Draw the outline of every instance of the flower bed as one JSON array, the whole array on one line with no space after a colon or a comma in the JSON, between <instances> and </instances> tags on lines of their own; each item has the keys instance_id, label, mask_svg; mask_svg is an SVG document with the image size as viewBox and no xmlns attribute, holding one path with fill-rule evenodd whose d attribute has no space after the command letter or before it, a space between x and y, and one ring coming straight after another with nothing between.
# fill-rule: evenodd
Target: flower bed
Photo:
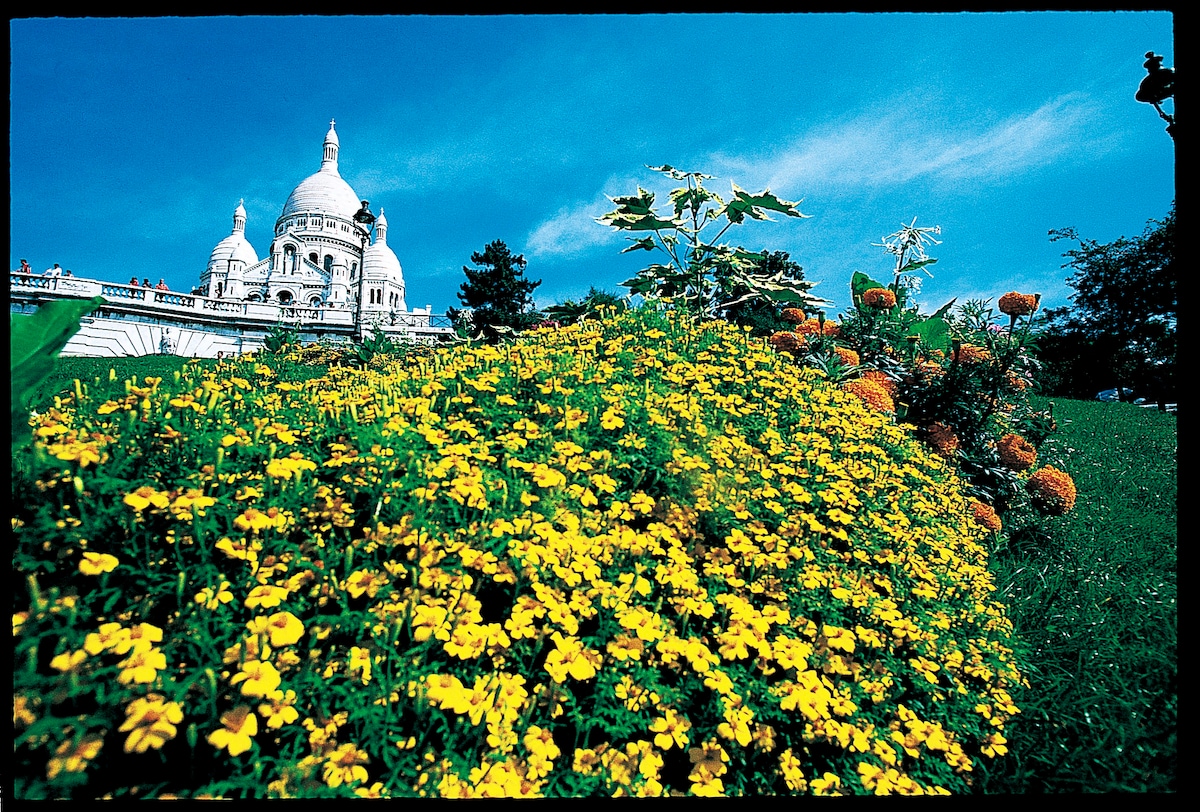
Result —
<instances>
[{"instance_id":1,"label":"flower bed","mask_svg":"<svg viewBox=\"0 0 1200 812\"><path fill-rule=\"evenodd\" d=\"M1004 725L1017 711L1009 692L1021 681L980 541L990 530L951 466L878 409L736 328L641 310L569 327L541 330L512 345L461 347L365 370L334 366L318 378L287 380L262 357L223 364L216 375L187 366L175 380L129 381L126 397L96 403L85 391L36 420L37 443L14 487L14 793L19 797L251 797L922 793L969 792L974 769L1005 752Z\"/></svg>"}]
</instances>

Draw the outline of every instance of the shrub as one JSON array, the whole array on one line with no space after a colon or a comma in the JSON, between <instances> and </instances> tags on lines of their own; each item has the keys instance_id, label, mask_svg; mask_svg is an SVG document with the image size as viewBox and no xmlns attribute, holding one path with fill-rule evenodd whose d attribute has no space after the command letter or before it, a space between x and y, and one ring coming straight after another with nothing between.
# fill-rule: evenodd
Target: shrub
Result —
<instances>
[{"instance_id":1,"label":"shrub","mask_svg":"<svg viewBox=\"0 0 1200 812\"><path fill-rule=\"evenodd\" d=\"M931 455L891 418L730 326L640 310L531 335L508 346L458 346L369 368L334 366L308 381L281 382L264 356L127 384L130 397L95 403L85 392L38 417L29 475L13 481L14 793L19 797L275 797L901 793L970 791L974 769L1003 754L1019 674L1005 608L994 599L981 525L953 468Z\"/></svg>"}]
</instances>

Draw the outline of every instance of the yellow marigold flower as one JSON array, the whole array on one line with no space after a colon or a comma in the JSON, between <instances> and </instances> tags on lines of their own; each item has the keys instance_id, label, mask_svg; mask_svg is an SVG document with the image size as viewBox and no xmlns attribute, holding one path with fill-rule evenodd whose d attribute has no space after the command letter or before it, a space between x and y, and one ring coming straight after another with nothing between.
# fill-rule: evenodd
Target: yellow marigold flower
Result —
<instances>
[{"instance_id":1,"label":"yellow marigold flower","mask_svg":"<svg viewBox=\"0 0 1200 812\"><path fill-rule=\"evenodd\" d=\"M932 449L944 457L951 457L959 446L959 439L950 427L943 423L935 422L928 427L925 432L927 441Z\"/></svg>"},{"instance_id":2,"label":"yellow marigold flower","mask_svg":"<svg viewBox=\"0 0 1200 812\"><path fill-rule=\"evenodd\" d=\"M258 711L267 721L267 728L277 729L286 724L291 724L298 720L299 716L298 712L294 705L297 699L295 691L290 689L285 692L277 690L267 695L269 702L259 705Z\"/></svg>"},{"instance_id":3,"label":"yellow marigold flower","mask_svg":"<svg viewBox=\"0 0 1200 812\"><path fill-rule=\"evenodd\" d=\"M1037 458L1037 452L1033 445L1019 435L1010 433L1003 436L997 444L998 455L1002 463L1009 468L1018 472L1026 470L1036 464Z\"/></svg>"},{"instance_id":4,"label":"yellow marigold flower","mask_svg":"<svg viewBox=\"0 0 1200 812\"><path fill-rule=\"evenodd\" d=\"M56 751L55 756L51 758L47 764L47 778L53 780L62 772L78 773L83 771L91 761L97 756L103 745L103 738L98 735L92 734L86 736L77 742L70 740L62 742Z\"/></svg>"},{"instance_id":5,"label":"yellow marigold flower","mask_svg":"<svg viewBox=\"0 0 1200 812\"><path fill-rule=\"evenodd\" d=\"M293 614L285 611L266 617L260 617L248 622L246 626L250 633L256 635L266 633L269 638L271 646L277 648L293 644L299 641L303 635L305 630L303 623Z\"/></svg>"},{"instance_id":6,"label":"yellow marigold flower","mask_svg":"<svg viewBox=\"0 0 1200 812\"><path fill-rule=\"evenodd\" d=\"M584 681L595 676L602 662L602 658L599 652L584 648L582 642L574 636L565 637L559 632L555 631L552 636L557 647L547 655L544 667L554 681L560 683L565 681L568 675L577 680Z\"/></svg>"},{"instance_id":7,"label":"yellow marigold flower","mask_svg":"<svg viewBox=\"0 0 1200 812\"><path fill-rule=\"evenodd\" d=\"M974 499L969 502L975 521L992 532L999 532L1003 526L993 507Z\"/></svg>"},{"instance_id":8,"label":"yellow marigold flower","mask_svg":"<svg viewBox=\"0 0 1200 812\"><path fill-rule=\"evenodd\" d=\"M841 778L832 772L825 772L821 778L813 779L810 784L814 794L819 796L832 795L840 795Z\"/></svg>"},{"instance_id":9,"label":"yellow marigold flower","mask_svg":"<svg viewBox=\"0 0 1200 812\"><path fill-rule=\"evenodd\" d=\"M376 571L363 569L355 572L346 580L344 588L352 598L358 598L365 594L370 598L374 598L380 588L388 583L387 577Z\"/></svg>"},{"instance_id":10,"label":"yellow marigold flower","mask_svg":"<svg viewBox=\"0 0 1200 812\"><path fill-rule=\"evenodd\" d=\"M625 427L625 421L615 408L609 408L603 414L601 418L601 427L607 430L613 430Z\"/></svg>"},{"instance_id":11,"label":"yellow marigold flower","mask_svg":"<svg viewBox=\"0 0 1200 812\"><path fill-rule=\"evenodd\" d=\"M138 684L145 684L152 683L156 678L159 671L165 669L167 665L165 655L162 651L156 648L135 648L131 652L128 658L118 664L123 669L118 675L118 682L125 686L131 682Z\"/></svg>"},{"instance_id":12,"label":"yellow marigold flower","mask_svg":"<svg viewBox=\"0 0 1200 812\"><path fill-rule=\"evenodd\" d=\"M249 706L242 705L222 715L220 720L223 726L208 735L207 741L219 750L224 749L232 756L236 756L249 750L252 745L252 737L256 736L258 729L257 717L252 713Z\"/></svg>"},{"instance_id":13,"label":"yellow marigold flower","mask_svg":"<svg viewBox=\"0 0 1200 812\"><path fill-rule=\"evenodd\" d=\"M270 528L277 528L281 529L287 525L287 517L275 508L269 508L265 513L253 507L247 509L234 520L234 526L241 530L255 532Z\"/></svg>"},{"instance_id":14,"label":"yellow marigold flower","mask_svg":"<svg viewBox=\"0 0 1200 812\"><path fill-rule=\"evenodd\" d=\"M243 695L254 697L266 697L277 689L281 682L281 676L272 663L258 660L247 660L239 673L233 676L230 681L231 686L242 682L241 691Z\"/></svg>"},{"instance_id":15,"label":"yellow marigold flower","mask_svg":"<svg viewBox=\"0 0 1200 812\"><path fill-rule=\"evenodd\" d=\"M1031 314L1037 310L1040 294L1022 294L1014 291L1005 294L998 299L998 306L1000 311L1013 317L1017 317Z\"/></svg>"},{"instance_id":16,"label":"yellow marigold flower","mask_svg":"<svg viewBox=\"0 0 1200 812\"><path fill-rule=\"evenodd\" d=\"M872 288L863 292L862 299L864 306L881 310L894 308L897 302L896 295L892 290L885 288Z\"/></svg>"},{"instance_id":17,"label":"yellow marigold flower","mask_svg":"<svg viewBox=\"0 0 1200 812\"><path fill-rule=\"evenodd\" d=\"M157 508L167 508L171 502L168 494L159 492L148 486L142 486L135 491L126 495L123 499L124 503L139 512L152 505Z\"/></svg>"},{"instance_id":18,"label":"yellow marigold flower","mask_svg":"<svg viewBox=\"0 0 1200 812\"><path fill-rule=\"evenodd\" d=\"M54 657L50 663L50 667L63 673L73 671L87 658L88 653L83 649L72 652L65 652Z\"/></svg>"},{"instance_id":19,"label":"yellow marigold flower","mask_svg":"<svg viewBox=\"0 0 1200 812\"><path fill-rule=\"evenodd\" d=\"M352 672L359 671L361 680L364 685L371 681L371 672L372 660L369 649L362 647L354 646L350 648L349 669Z\"/></svg>"},{"instance_id":20,"label":"yellow marigold flower","mask_svg":"<svg viewBox=\"0 0 1200 812\"><path fill-rule=\"evenodd\" d=\"M691 723L686 717L679 714L673 709L667 708L664 716L654 720L649 727L649 731L656 734L653 742L664 751L675 745L682 749L688 742L687 732L691 727Z\"/></svg>"},{"instance_id":21,"label":"yellow marigold flower","mask_svg":"<svg viewBox=\"0 0 1200 812\"><path fill-rule=\"evenodd\" d=\"M539 486L545 488L550 488L560 486L565 484L567 480L564 474L556 469L548 466L543 463L537 463L534 468L533 473L534 482Z\"/></svg>"},{"instance_id":22,"label":"yellow marigold flower","mask_svg":"<svg viewBox=\"0 0 1200 812\"><path fill-rule=\"evenodd\" d=\"M194 596L194 601L209 610L214 610L223 604L227 604L233 600L233 594L229 591L230 583L223 580L218 587L214 588L210 587L206 587Z\"/></svg>"},{"instance_id":23,"label":"yellow marigold flower","mask_svg":"<svg viewBox=\"0 0 1200 812\"><path fill-rule=\"evenodd\" d=\"M107 554L91 552L84 552L79 565L79 570L82 574L92 576L113 571L119 565L119 560L114 556Z\"/></svg>"},{"instance_id":24,"label":"yellow marigold flower","mask_svg":"<svg viewBox=\"0 0 1200 812\"><path fill-rule=\"evenodd\" d=\"M21 612L13 613L12 617L13 629L13 636L15 637L19 635L24 623L28 620L29 612L27 611L23 611Z\"/></svg>"},{"instance_id":25,"label":"yellow marigold flower","mask_svg":"<svg viewBox=\"0 0 1200 812\"><path fill-rule=\"evenodd\" d=\"M841 386L843 390L855 395L872 408L881 411L890 413L895 412L895 404L888 392L876 381L865 378L860 378L844 382Z\"/></svg>"},{"instance_id":26,"label":"yellow marigold flower","mask_svg":"<svg viewBox=\"0 0 1200 812\"><path fill-rule=\"evenodd\" d=\"M178 703L166 701L162 695L152 693L143 698L134 699L126 708L126 720L118 730L129 733L124 745L124 752L129 753L135 752L143 753L148 749L160 749L166 742L175 738L177 731L176 726L183 720L183 711Z\"/></svg>"},{"instance_id":27,"label":"yellow marigold flower","mask_svg":"<svg viewBox=\"0 0 1200 812\"><path fill-rule=\"evenodd\" d=\"M1077 496L1076 487L1070 475L1052 466L1045 466L1032 474L1026 484L1035 508L1046 515L1061 515L1073 509Z\"/></svg>"},{"instance_id":28,"label":"yellow marigold flower","mask_svg":"<svg viewBox=\"0 0 1200 812\"><path fill-rule=\"evenodd\" d=\"M991 758L1004 755L1008 752L1007 743L1007 739L999 733L993 733L986 739L981 747L981 752Z\"/></svg>"},{"instance_id":29,"label":"yellow marigold flower","mask_svg":"<svg viewBox=\"0 0 1200 812\"><path fill-rule=\"evenodd\" d=\"M25 728L37 721L37 718L31 709L31 705L37 702L36 698L32 704L26 696L19 694L14 694L14 706L13 715L14 727L19 728Z\"/></svg>"},{"instance_id":30,"label":"yellow marigold flower","mask_svg":"<svg viewBox=\"0 0 1200 812\"><path fill-rule=\"evenodd\" d=\"M632 495L629 501L630 508L639 513L648 514L653 511L655 504L655 500L647 494L637 492Z\"/></svg>"},{"instance_id":31,"label":"yellow marigold flower","mask_svg":"<svg viewBox=\"0 0 1200 812\"><path fill-rule=\"evenodd\" d=\"M353 781L364 782L368 780L368 773L362 765L370 762L367 753L360 751L352 742L340 746L326 757L323 773L323 779L329 787L336 787Z\"/></svg>"},{"instance_id":32,"label":"yellow marigold flower","mask_svg":"<svg viewBox=\"0 0 1200 812\"><path fill-rule=\"evenodd\" d=\"M700 747L690 748L688 752L690 762L694 765L688 778L694 782L708 783L713 779L727 772L725 763L729 761L729 756L720 744L714 741L702 743Z\"/></svg>"},{"instance_id":33,"label":"yellow marigold flower","mask_svg":"<svg viewBox=\"0 0 1200 812\"><path fill-rule=\"evenodd\" d=\"M97 632L90 633L85 637L84 648L89 654L96 655L107 649L115 649L130 642L130 631L122 627L119 623L111 622L100 625ZM128 650L129 646L125 645L124 651Z\"/></svg>"},{"instance_id":34,"label":"yellow marigold flower","mask_svg":"<svg viewBox=\"0 0 1200 812\"><path fill-rule=\"evenodd\" d=\"M260 585L251 590L243 604L249 608L272 608L279 605L289 594L286 588L270 585Z\"/></svg>"}]
</instances>

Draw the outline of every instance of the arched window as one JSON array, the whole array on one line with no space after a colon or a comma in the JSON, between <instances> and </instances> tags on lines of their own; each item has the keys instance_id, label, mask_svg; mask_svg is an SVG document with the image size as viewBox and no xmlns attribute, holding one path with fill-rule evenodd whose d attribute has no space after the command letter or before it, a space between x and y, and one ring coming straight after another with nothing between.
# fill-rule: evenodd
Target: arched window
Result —
<instances>
[{"instance_id":1,"label":"arched window","mask_svg":"<svg viewBox=\"0 0 1200 812\"><path fill-rule=\"evenodd\" d=\"M278 301L282 304L288 304L292 302L292 295L289 291L285 290L281 290L277 295Z\"/></svg>"},{"instance_id":2,"label":"arched window","mask_svg":"<svg viewBox=\"0 0 1200 812\"><path fill-rule=\"evenodd\" d=\"M319 295L313 295L309 301L309 306L315 308L320 307L321 303L321 299Z\"/></svg>"},{"instance_id":3,"label":"arched window","mask_svg":"<svg viewBox=\"0 0 1200 812\"><path fill-rule=\"evenodd\" d=\"M328 272L332 272L333 261L333 257L327 254L324 258L324 269Z\"/></svg>"},{"instance_id":4,"label":"arched window","mask_svg":"<svg viewBox=\"0 0 1200 812\"><path fill-rule=\"evenodd\" d=\"M284 246L284 256L283 269L285 273L295 273L297 269L296 254L296 249L294 245L288 244Z\"/></svg>"},{"instance_id":5,"label":"arched window","mask_svg":"<svg viewBox=\"0 0 1200 812\"><path fill-rule=\"evenodd\" d=\"M319 262L319 258L317 252L311 252L308 257L310 261L311 261L313 265L317 265Z\"/></svg>"}]
</instances>

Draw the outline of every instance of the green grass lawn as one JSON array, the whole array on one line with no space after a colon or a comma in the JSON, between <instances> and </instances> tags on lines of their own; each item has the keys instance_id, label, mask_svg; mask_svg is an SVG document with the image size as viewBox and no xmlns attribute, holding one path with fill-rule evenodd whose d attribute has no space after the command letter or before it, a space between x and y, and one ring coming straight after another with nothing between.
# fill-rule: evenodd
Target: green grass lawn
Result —
<instances>
[{"instance_id":1,"label":"green grass lawn","mask_svg":"<svg viewBox=\"0 0 1200 812\"><path fill-rule=\"evenodd\" d=\"M998 587L1019 636L1031 686L1015 698L1024 713L1008 725L1009 754L992 765L990 774L977 775L976 788L988 794L1088 792L1171 792L1176 790L1177 708L1177 439L1175 415L1121 403L1055 400L1059 431L1048 440L1060 453L1080 492L1076 508L1066 516L1022 524L1021 517L1006 517L1006 535L992 557ZM169 355L127 359L64 358L38 395L41 409L52 403L54 394L71 390L76 377L93 388L93 394L123 392L123 380L130 375L168 377L186 361ZM109 368L116 370L116 382L109 382Z\"/></svg>"}]
</instances>

